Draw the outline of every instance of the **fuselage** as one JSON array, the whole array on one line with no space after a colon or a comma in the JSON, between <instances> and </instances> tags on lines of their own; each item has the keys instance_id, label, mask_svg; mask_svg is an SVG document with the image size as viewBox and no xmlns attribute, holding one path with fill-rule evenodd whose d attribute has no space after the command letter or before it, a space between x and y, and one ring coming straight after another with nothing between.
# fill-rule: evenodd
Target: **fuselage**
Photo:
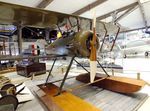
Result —
<instances>
[{"instance_id":1,"label":"fuselage","mask_svg":"<svg viewBox=\"0 0 150 111\"><path fill-rule=\"evenodd\" d=\"M80 31L67 37L62 37L58 39L57 39L52 43L48 46L46 48L46 53L50 55L65 55L70 56L85 57L89 57L90 55L90 42L93 36L93 32L91 31ZM97 42L97 49L99 46L99 42Z\"/></svg>"}]
</instances>

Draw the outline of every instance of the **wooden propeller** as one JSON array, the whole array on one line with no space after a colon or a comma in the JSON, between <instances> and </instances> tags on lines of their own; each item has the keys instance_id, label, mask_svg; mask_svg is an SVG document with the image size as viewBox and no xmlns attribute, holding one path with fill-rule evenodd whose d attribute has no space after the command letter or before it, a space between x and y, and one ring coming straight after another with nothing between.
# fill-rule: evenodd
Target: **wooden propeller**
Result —
<instances>
[{"instance_id":1,"label":"wooden propeller","mask_svg":"<svg viewBox=\"0 0 150 111\"><path fill-rule=\"evenodd\" d=\"M90 82L92 83L93 82L96 75L97 64L96 59L97 59L96 56L96 28L95 30L96 26L96 18L94 14L93 25L93 37L90 43L90 50L91 48L90 57Z\"/></svg>"}]
</instances>

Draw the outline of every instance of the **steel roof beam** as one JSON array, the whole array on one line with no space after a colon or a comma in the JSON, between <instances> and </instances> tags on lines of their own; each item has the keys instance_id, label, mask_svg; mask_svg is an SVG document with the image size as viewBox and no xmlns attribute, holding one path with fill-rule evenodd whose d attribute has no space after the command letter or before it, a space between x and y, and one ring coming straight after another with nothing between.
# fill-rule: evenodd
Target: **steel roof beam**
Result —
<instances>
[{"instance_id":1,"label":"steel roof beam","mask_svg":"<svg viewBox=\"0 0 150 111\"><path fill-rule=\"evenodd\" d=\"M101 20L106 18L110 16L111 16L112 13L117 12L118 13L128 9L137 5L138 5L138 2L134 2L136 3L133 3L129 5L123 7L110 12L101 16L97 17L97 20Z\"/></svg>"},{"instance_id":2,"label":"steel roof beam","mask_svg":"<svg viewBox=\"0 0 150 111\"><path fill-rule=\"evenodd\" d=\"M80 15L85 12L103 3L107 1L108 0L96 0L96 1L80 9L73 13L71 14L76 15Z\"/></svg>"},{"instance_id":3,"label":"steel roof beam","mask_svg":"<svg viewBox=\"0 0 150 111\"><path fill-rule=\"evenodd\" d=\"M113 22L117 22L124 18L126 16L133 12L133 11L139 7L138 5L135 6L128 9L121 15Z\"/></svg>"},{"instance_id":4,"label":"steel roof beam","mask_svg":"<svg viewBox=\"0 0 150 111\"><path fill-rule=\"evenodd\" d=\"M141 2L139 1L141 0L138 0L138 4L140 9L140 11L142 15L144 24L147 30L147 26L148 27L146 18L144 8Z\"/></svg>"},{"instance_id":5,"label":"steel roof beam","mask_svg":"<svg viewBox=\"0 0 150 111\"><path fill-rule=\"evenodd\" d=\"M45 8L54 0L42 0L37 6L37 8Z\"/></svg>"},{"instance_id":6,"label":"steel roof beam","mask_svg":"<svg viewBox=\"0 0 150 111\"><path fill-rule=\"evenodd\" d=\"M145 29L146 27L139 27L141 28L130 29L122 31L119 33L124 33L133 31ZM148 27L146 28L150 28L150 26L146 26Z\"/></svg>"}]
</instances>

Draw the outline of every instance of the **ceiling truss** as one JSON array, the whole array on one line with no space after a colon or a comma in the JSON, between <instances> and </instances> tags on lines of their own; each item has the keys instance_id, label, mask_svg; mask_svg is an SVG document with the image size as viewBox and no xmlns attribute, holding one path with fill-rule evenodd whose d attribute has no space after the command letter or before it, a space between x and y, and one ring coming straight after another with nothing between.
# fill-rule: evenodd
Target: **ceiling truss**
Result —
<instances>
[{"instance_id":1,"label":"ceiling truss","mask_svg":"<svg viewBox=\"0 0 150 111\"><path fill-rule=\"evenodd\" d=\"M141 2L139 1L141 0L138 0L138 6L139 4L140 11L142 15L143 20L146 30L148 27L147 22L145 14L144 8Z\"/></svg>"},{"instance_id":2,"label":"ceiling truss","mask_svg":"<svg viewBox=\"0 0 150 111\"><path fill-rule=\"evenodd\" d=\"M135 6L128 9L121 15L113 22L117 22L116 23L118 22L123 18L131 13L139 7L138 5Z\"/></svg>"},{"instance_id":3,"label":"ceiling truss","mask_svg":"<svg viewBox=\"0 0 150 111\"><path fill-rule=\"evenodd\" d=\"M101 20L106 18L110 16L112 16L110 15L116 12L119 13L128 9L132 7L134 7L138 5L138 2L134 2L136 3L133 3L129 5L123 7L110 12L101 16L97 17L97 20Z\"/></svg>"},{"instance_id":4,"label":"ceiling truss","mask_svg":"<svg viewBox=\"0 0 150 111\"><path fill-rule=\"evenodd\" d=\"M71 14L77 15L81 15L81 14L86 12L87 11L88 11L97 6L107 1L108 0L98 0L80 9L73 13Z\"/></svg>"},{"instance_id":5,"label":"ceiling truss","mask_svg":"<svg viewBox=\"0 0 150 111\"><path fill-rule=\"evenodd\" d=\"M54 0L42 0L37 6L37 8L45 8Z\"/></svg>"}]
</instances>

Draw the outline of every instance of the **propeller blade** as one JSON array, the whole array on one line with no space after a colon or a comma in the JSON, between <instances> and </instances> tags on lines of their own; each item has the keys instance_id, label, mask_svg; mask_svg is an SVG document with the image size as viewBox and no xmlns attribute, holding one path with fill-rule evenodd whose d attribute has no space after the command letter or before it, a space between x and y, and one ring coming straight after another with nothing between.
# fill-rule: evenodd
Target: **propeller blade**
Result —
<instances>
[{"instance_id":1,"label":"propeller blade","mask_svg":"<svg viewBox=\"0 0 150 111\"><path fill-rule=\"evenodd\" d=\"M93 83L96 75L97 66L97 62L95 61L90 61L90 82Z\"/></svg>"},{"instance_id":2,"label":"propeller blade","mask_svg":"<svg viewBox=\"0 0 150 111\"><path fill-rule=\"evenodd\" d=\"M93 26L93 37L90 44L91 45L90 49L91 47L90 60L90 82L92 83L94 81L96 74L97 67L96 56L96 28L95 30L96 24L96 17L94 12Z\"/></svg>"}]
</instances>

